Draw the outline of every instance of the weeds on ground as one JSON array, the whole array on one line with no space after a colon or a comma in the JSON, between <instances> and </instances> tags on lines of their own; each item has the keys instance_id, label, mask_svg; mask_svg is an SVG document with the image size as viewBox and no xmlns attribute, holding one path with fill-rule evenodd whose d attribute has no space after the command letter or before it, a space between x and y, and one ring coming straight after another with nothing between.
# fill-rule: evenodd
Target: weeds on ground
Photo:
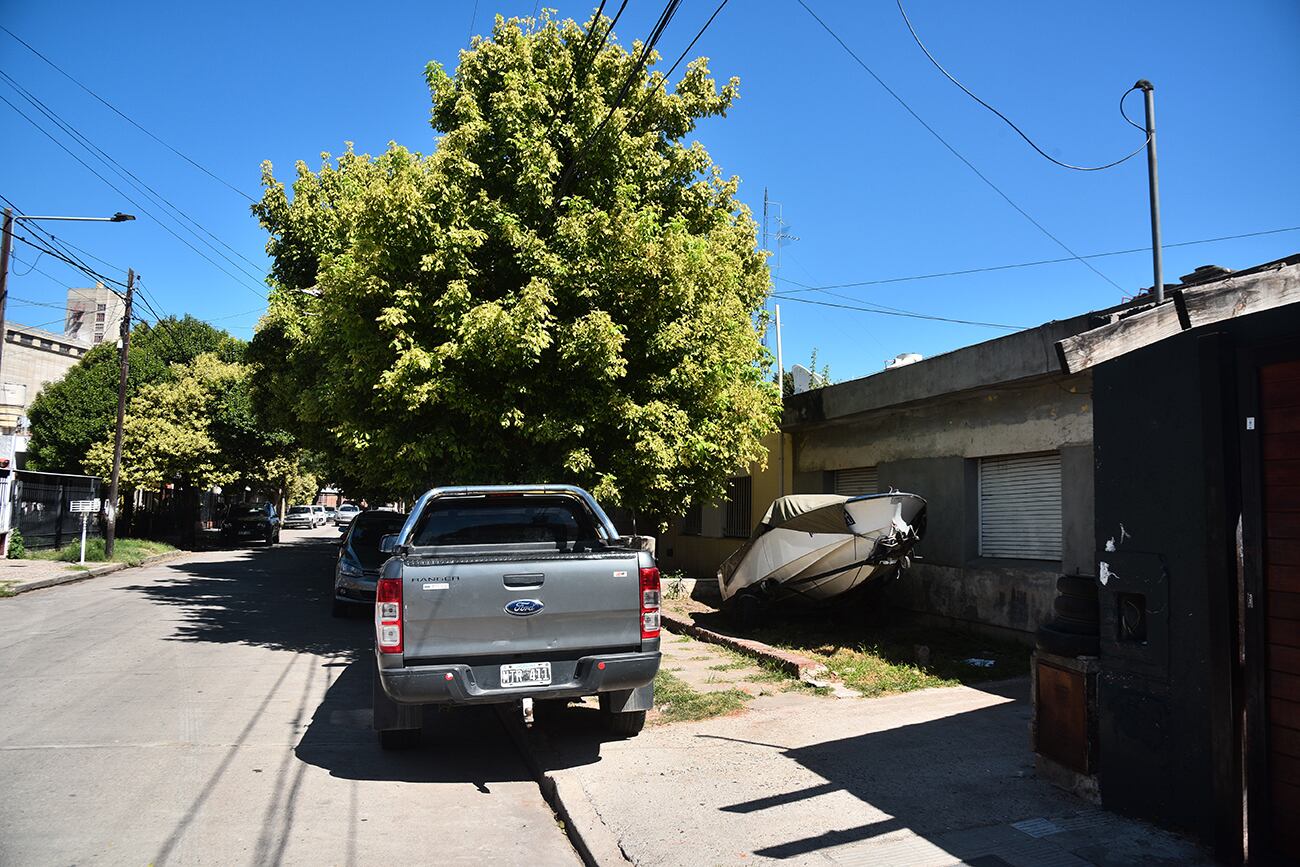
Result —
<instances>
[{"instance_id":1,"label":"weeds on ground","mask_svg":"<svg viewBox=\"0 0 1300 867\"><path fill-rule=\"evenodd\" d=\"M659 721L665 723L702 720L734 712L742 708L751 697L743 691L735 689L703 693L696 691L681 679L662 669L655 676L655 698Z\"/></svg>"},{"instance_id":2,"label":"weeds on ground","mask_svg":"<svg viewBox=\"0 0 1300 867\"><path fill-rule=\"evenodd\" d=\"M721 633L749 638L810 657L825 664L832 674L847 686L869 697L925 688L972 684L1026 675L1029 667L1029 650L1023 646L999 642L965 632L925 625L896 612L884 612L884 623L859 610L784 611L758 629L742 629L724 613L692 600L679 602L680 616ZM967 663L967 659L993 660L993 666L981 667ZM768 675L775 680L794 680L779 670Z\"/></svg>"},{"instance_id":3,"label":"weeds on ground","mask_svg":"<svg viewBox=\"0 0 1300 867\"><path fill-rule=\"evenodd\" d=\"M165 543L148 540L122 538L116 540L113 561L123 563L132 566L139 565L150 556L175 551L174 547ZM77 564L80 559L80 541L70 543L59 549L33 551L29 550L26 555L27 559L59 561ZM85 559L87 563L106 561L104 539L88 539L86 545Z\"/></svg>"},{"instance_id":4,"label":"weeds on ground","mask_svg":"<svg viewBox=\"0 0 1300 867\"><path fill-rule=\"evenodd\" d=\"M4 582L0 584L0 598L10 597L16 595L11 588L13 582Z\"/></svg>"}]
</instances>

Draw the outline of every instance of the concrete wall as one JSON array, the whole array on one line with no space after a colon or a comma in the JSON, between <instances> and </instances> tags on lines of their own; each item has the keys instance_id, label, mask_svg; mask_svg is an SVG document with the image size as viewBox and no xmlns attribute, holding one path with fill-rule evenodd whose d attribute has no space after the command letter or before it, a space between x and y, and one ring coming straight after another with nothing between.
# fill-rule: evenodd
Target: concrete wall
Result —
<instances>
[{"instance_id":1,"label":"concrete wall","mask_svg":"<svg viewBox=\"0 0 1300 867\"><path fill-rule=\"evenodd\" d=\"M3 383L14 387L4 389L3 405L0 405L0 424L11 426L26 409L44 385L62 378L70 368L78 362L87 350L86 346L58 335L20 325L9 325L6 329L6 339L3 356Z\"/></svg>"},{"instance_id":2,"label":"concrete wall","mask_svg":"<svg viewBox=\"0 0 1300 867\"><path fill-rule=\"evenodd\" d=\"M901 407L887 407L815 424L803 424L792 431L797 492L830 491L834 470L875 465L881 491L895 488L927 497L928 527L914 567L888 590L892 602L901 607L1014 640L1030 642L1037 627L1051 619L1056 578L1062 573L1094 575L1091 380L1086 376L1046 376L960 394L950 394ZM982 457L1059 451L1062 477L1062 560L1054 561L980 558L978 539L978 459Z\"/></svg>"}]
</instances>

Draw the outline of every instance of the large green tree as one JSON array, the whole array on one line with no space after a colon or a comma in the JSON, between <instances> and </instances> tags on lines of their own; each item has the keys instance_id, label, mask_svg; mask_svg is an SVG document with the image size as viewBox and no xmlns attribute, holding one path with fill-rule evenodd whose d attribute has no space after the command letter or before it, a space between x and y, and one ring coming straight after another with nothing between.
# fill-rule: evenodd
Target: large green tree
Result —
<instances>
[{"instance_id":1,"label":"large green tree","mask_svg":"<svg viewBox=\"0 0 1300 867\"><path fill-rule=\"evenodd\" d=\"M103 440L115 427L120 370L119 355L115 343L103 343L91 349L63 378L44 387L28 409L32 437L29 449L29 464L33 469L55 472L81 473L91 445ZM142 387L169 379L172 375L171 365L188 363L201 353L211 352L228 361L241 361L247 344L194 317L179 318L167 318L154 325L140 324L133 329L129 356L128 399L134 397Z\"/></svg>"},{"instance_id":2,"label":"large green tree","mask_svg":"<svg viewBox=\"0 0 1300 867\"><path fill-rule=\"evenodd\" d=\"M273 289L270 310L252 344L260 404L327 457L331 478L349 478L362 488L408 492L436 482L575 481L606 501L659 515L680 513L687 502L720 498L727 478L764 456L759 439L774 427L779 398L764 376L768 363L760 332L769 276L750 213L736 198L738 179L725 177L700 143L686 140L702 119L724 116L739 94L736 78L719 87L700 58L671 86L651 55L643 68L641 44L620 47L604 18L591 24L497 18L492 34L462 53L454 75L432 62L426 71L437 143L427 157L394 144L378 158L346 152L314 172L300 162L289 190L264 166L265 195L254 210L270 235Z\"/></svg>"}]
</instances>

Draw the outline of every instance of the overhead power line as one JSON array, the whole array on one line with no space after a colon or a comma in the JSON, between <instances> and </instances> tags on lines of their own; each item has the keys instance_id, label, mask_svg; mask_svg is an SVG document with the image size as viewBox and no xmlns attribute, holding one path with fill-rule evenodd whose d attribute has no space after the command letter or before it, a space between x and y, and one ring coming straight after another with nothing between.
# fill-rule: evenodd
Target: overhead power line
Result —
<instances>
[{"instance_id":1,"label":"overhead power line","mask_svg":"<svg viewBox=\"0 0 1300 867\"><path fill-rule=\"evenodd\" d=\"M1140 247L1071 257L1065 257L999 265L887 278L872 279L814 286L781 277L782 281L802 288L784 291L794 293L880 285L1009 270L1030 267L1071 262L1077 259L1093 259L1148 252L1151 247ZM1165 249L1184 247L1300 231L1300 225L1274 229L1180 242L1163 245Z\"/></svg>"},{"instance_id":2,"label":"overhead power line","mask_svg":"<svg viewBox=\"0 0 1300 867\"><path fill-rule=\"evenodd\" d=\"M773 293L772 297L794 302L875 314L935 321L1012 330L1022 330L1028 326L994 323L959 319L886 308L869 307L814 300L781 293Z\"/></svg>"},{"instance_id":3,"label":"overhead power line","mask_svg":"<svg viewBox=\"0 0 1300 867\"><path fill-rule=\"evenodd\" d=\"M1040 155L1051 162L1063 168L1084 172L1106 170L1117 166L1136 156L1144 150L1150 141L1149 134L1142 145L1125 156L1112 162L1094 166L1083 166L1070 164L1057 159L1045 151L1027 135L1024 131L999 110L974 93L944 68L923 43L908 16L901 0L896 0L898 8L913 39L931 63L950 81L975 101L1001 119ZM1124 113L1124 100L1131 93L1139 88L1135 86L1128 89L1120 98L1119 107L1121 115L1131 124L1136 126ZM1145 134L1147 130L1138 126Z\"/></svg>"},{"instance_id":4,"label":"overhead power line","mask_svg":"<svg viewBox=\"0 0 1300 867\"><path fill-rule=\"evenodd\" d=\"M179 150L143 126L55 63L4 25L0 24L0 29L22 45L56 71L139 130L200 171L250 202L258 201L222 178L203 165Z\"/></svg>"},{"instance_id":5,"label":"overhead power line","mask_svg":"<svg viewBox=\"0 0 1300 867\"><path fill-rule=\"evenodd\" d=\"M1120 292L1124 291L1116 282L1081 257L1072 249L1027 212L952 145L926 121L894 90L862 60L842 38L803 0L796 0L808 13L841 47L858 65L862 68L932 136L1016 211L1044 235L1082 264Z\"/></svg>"},{"instance_id":6,"label":"overhead power line","mask_svg":"<svg viewBox=\"0 0 1300 867\"><path fill-rule=\"evenodd\" d=\"M70 149L51 133L2 95L0 100L6 104L96 177L153 220L162 228L205 260L247 289L260 297L266 298L259 290L255 289L208 256L179 234L167 224L156 217L152 211L125 192Z\"/></svg>"},{"instance_id":7,"label":"overhead power line","mask_svg":"<svg viewBox=\"0 0 1300 867\"><path fill-rule=\"evenodd\" d=\"M670 77L683 60L690 52L698 41L713 22L718 15L727 4L728 0L721 0L712 14L672 65L668 71L665 77Z\"/></svg>"},{"instance_id":8,"label":"overhead power line","mask_svg":"<svg viewBox=\"0 0 1300 867\"><path fill-rule=\"evenodd\" d=\"M169 218L233 267L254 280L262 280L262 275L245 267L208 241L187 224L185 220L256 269L261 267L217 236L102 149L56 112L1 69L0 77L12 87L38 111L129 185L161 207ZM166 227L156 215L146 210L145 214ZM134 204L143 210L144 206L128 198Z\"/></svg>"}]
</instances>

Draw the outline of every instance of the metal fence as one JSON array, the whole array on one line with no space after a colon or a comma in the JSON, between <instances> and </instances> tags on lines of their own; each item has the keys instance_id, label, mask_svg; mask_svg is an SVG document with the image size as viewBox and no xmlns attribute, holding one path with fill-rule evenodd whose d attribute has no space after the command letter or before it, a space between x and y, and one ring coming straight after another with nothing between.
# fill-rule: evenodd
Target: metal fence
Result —
<instances>
[{"instance_id":1,"label":"metal fence","mask_svg":"<svg viewBox=\"0 0 1300 867\"><path fill-rule=\"evenodd\" d=\"M24 470L15 471L13 499L13 523L22 535L25 546L32 549L57 548L80 538L82 516L71 512L70 503L75 500L86 500L102 498L104 488L99 477L46 473ZM97 513L89 516L88 537L101 537L101 520Z\"/></svg>"}]
</instances>

